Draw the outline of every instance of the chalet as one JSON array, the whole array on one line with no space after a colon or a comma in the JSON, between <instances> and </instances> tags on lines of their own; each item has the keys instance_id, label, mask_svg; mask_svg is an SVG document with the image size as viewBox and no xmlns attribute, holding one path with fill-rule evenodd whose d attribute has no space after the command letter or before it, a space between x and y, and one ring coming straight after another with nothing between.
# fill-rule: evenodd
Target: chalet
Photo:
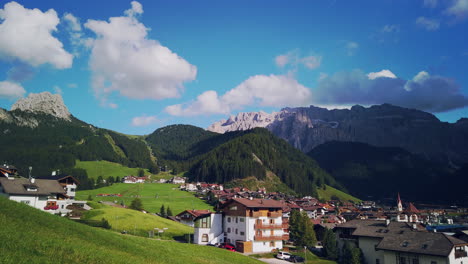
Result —
<instances>
[{"instance_id":1,"label":"chalet","mask_svg":"<svg viewBox=\"0 0 468 264\"><path fill-rule=\"evenodd\" d=\"M38 178L40 179L53 180L58 181L58 182L63 188L66 192L68 199L72 199L73 200L75 198L77 186L79 185L79 181L72 176L70 175L56 175L54 171L51 176L43 177Z\"/></svg>"},{"instance_id":2,"label":"chalet","mask_svg":"<svg viewBox=\"0 0 468 264\"><path fill-rule=\"evenodd\" d=\"M209 210L186 210L176 215L176 220L177 218L180 223L193 227L194 227L195 221L195 219L203 215L209 214L213 213Z\"/></svg>"},{"instance_id":3,"label":"chalet","mask_svg":"<svg viewBox=\"0 0 468 264\"><path fill-rule=\"evenodd\" d=\"M6 196L8 199L29 205L38 209L55 214L56 213L65 214L69 211L65 208L70 204L67 194L67 192L59 182L55 180L40 179L12 178L0 178L0 195Z\"/></svg>"},{"instance_id":4,"label":"chalet","mask_svg":"<svg viewBox=\"0 0 468 264\"><path fill-rule=\"evenodd\" d=\"M16 175L17 175L18 170L13 166L9 165L4 164L6 165L0 166L0 177L7 177L5 178L14 177Z\"/></svg>"},{"instance_id":5,"label":"chalet","mask_svg":"<svg viewBox=\"0 0 468 264\"><path fill-rule=\"evenodd\" d=\"M223 215L219 213L205 213L207 214L202 214L194 218L194 243L202 245L211 244L213 245L218 243L222 243L224 238L223 227L222 222L223 224Z\"/></svg>"},{"instance_id":6,"label":"chalet","mask_svg":"<svg viewBox=\"0 0 468 264\"><path fill-rule=\"evenodd\" d=\"M260 199L255 199L235 198L226 202L222 207L222 211L224 214L223 225L224 223L224 238L225 242L236 244L237 250L244 253L270 252L275 249L283 247L283 240L289 240L288 223L283 223L282 212L283 203L274 200Z\"/></svg>"},{"instance_id":7,"label":"chalet","mask_svg":"<svg viewBox=\"0 0 468 264\"><path fill-rule=\"evenodd\" d=\"M172 178L169 181L170 183L175 184L185 184L185 178L176 176Z\"/></svg>"},{"instance_id":8,"label":"chalet","mask_svg":"<svg viewBox=\"0 0 468 264\"><path fill-rule=\"evenodd\" d=\"M415 223L409 223L384 221L370 220L352 220L335 228L338 239L339 246L342 247L345 242L353 243L361 249L366 263L387 264L391 263L408 264L426 263L430 264L451 263L455 263L460 264L468 261L467 252L468 243L442 233L427 232L425 228L419 224Z\"/></svg>"},{"instance_id":9,"label":"chalet","mask_svg":"<svg viewBox=\"0 0 468 264\"><path fill-rule=\"evenodd\" d=\"M146 181L147 177L145 176L141 177L129 176L125 176L122 180L123 183L132 183L130 184L139 183L144 183Z\"/></svg>"}]
</instances>

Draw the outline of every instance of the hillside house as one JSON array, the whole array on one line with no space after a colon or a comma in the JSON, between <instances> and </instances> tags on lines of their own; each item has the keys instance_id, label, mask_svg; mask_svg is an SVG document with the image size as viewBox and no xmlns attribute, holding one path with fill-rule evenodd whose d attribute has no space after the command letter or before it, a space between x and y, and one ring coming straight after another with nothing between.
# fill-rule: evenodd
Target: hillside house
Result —
<instances>
[{"instance_id":1,"label":"hillside house","mask_svg":"<svg viewBox=\"0 0 468 264\"><path fill-rule=\"evenodd\" d=\"M170 183L175 184L185 184L185 178L176 176L172 178L169 181Z\"/></svg>"},{"instance_id":2,"label":"hillside house","mask_svg":"<svg viewBox=\"0 0 468 264\"><path fill-rule=\"evenodd\" d=\"M283 240L289 240L288 226L287 222L283 223L282 212L283 203L274 200L258 199L235 198L230 200L222 206L224 228L224 238L225 242L235 244L238 251L247 253L270 252L275 249L283 247Z\"/></svg>"},{"instance_id":3,"label":"hillside house","mask_svg":"<svg viewBox=\"0 0 468 264\"><path fill-rule=\"evenodd\" d=\"M70 175L57 175L53 172L51 176L44 177L40 177L40 179L55 180L63 187L66 192L66 197L67 195L68 199L74 200L76 193L77 186L79 185L79 181L72 176Z\"/></svg>"},{"instance_id":4,"label":"hillside house","mask_svg":"<svg viewBox=\"0 0 468 264\"><path fill-rule=\"evenodd\" d=\"M195 224L195 220L199 217L203 215L209 214L213 213L209 210L186 210L176 215L176 219L181 223L189 226L194 227Z\"/></svg>"},{"instance_id":5,"label":"hillside house","mask_svg":"<svg viewBox=\"0 0 468 264\"><path fill-rule=\"evenodd\" d=\"M145 176L141 177L129 176L125 176L122 180L123 183L128 183L132 184L137 183L144 183L146 181L147 177Z\"/></svg>"},{"instance_id":6,"label":"hillside house","mask_svg":"<svg viewBox=\"0 0 468 264\"><path fill-rule=\"evenodd\" d=\"M224 238L223 227L223 215L219 213L215 213L209 212L211 213L202 214L198 215L194 220L194 243L202 245L211 244L213 245L218 243L222 243Z\"/></svg>"},{"instance_id":7,"label":"hillside house","mask_svg":"<svg viewBox=\"0 0 468 264\"><path fill-rule=\"evenodd\" d=\"M353 220L335 228L338 239L339 246L342 247L345 242L353 243L361 249L366 263L387 264L439 264L443 263L456 264L468 263L467 250L468 243L442 233L428 232L421 224L397 222L370 220Z\"/></svg>"},{"instance_id":8,"label":"hillside house","mask_svg":"<svg viewBox=\"0 0 468 264\"><path fill-rule=\"evenodd\" d=\"M23 203L44 211L55 214L58 213L63 215L70 211L66 207L71 203L66 191L62 185L56 180L37 179L15 178L0 178L0 195L6 196L8 199Z\"/></svg>"},{"instance_id":9,"label":"hillside house","mask_svg":"<svg viewBox=\"0 0 468 264\"><path fill-rule=\"evenodd\" d=\"M4 164L3 166L0 166L0 177L7 177L5 178L13 177L17 174L18 170L13 166Z\"/></svg>"}]
</instances>

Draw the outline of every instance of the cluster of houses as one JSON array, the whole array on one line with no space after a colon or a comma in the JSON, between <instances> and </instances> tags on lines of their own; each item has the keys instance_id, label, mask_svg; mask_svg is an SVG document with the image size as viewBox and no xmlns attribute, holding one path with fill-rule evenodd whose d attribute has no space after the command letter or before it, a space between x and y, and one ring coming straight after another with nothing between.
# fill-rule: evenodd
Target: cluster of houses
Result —
<instances>
[{"instance_id":1,"label":"cluster of houses","mask_svg":"<svg viewBox=\"0 0 468 264\"><path fill-rule=\"evenodd\" d=\"M215 212L204 210L186 210L175 217L179 222L195 227L194 243L204 245L208 244L229 243L235 245L239 252L250 253L269 252L273 250L282 249L285 242L289 241L289 217L292 210L305 211L314 225L316 230L327 228L335 230L339 248L343 247L345 243L351 243L361 249L366 263L385 264L389 263L412 264L468 263L468 233L468 225L457 232L437 232L431 225L439 222L444 213L442 209L418 210L414 204L409 203L404 207L399 195L395 207L390 208L378 207L373 201L365 201L358 204L348 203L338 203L334 201L323 203L312 197L296 198L277 193L266 193L264 189L253 191L241 188L224 189L220 184L199 184L185 184L181 189L191 190L204 193L219 200Z\"/></svg>"},{"instance_id":2,"label":"cluster of houses","mask_svg":"<svg viewBox=\"0 0 468 264\"><path fill-rule=\"evenodd\" d=\"M28 177L30 178L19 177L17 169L12 166L4 165L0 167L0 195L4 196L11 200L26 204L36 208L53 214L66 215L72 212L69 206L77 206L81 208L87 208L86 201L75 201L76 188L79 183L72 175L59 175L54 172L50 176L38 178Z\"/></svg>"}]
</instances>

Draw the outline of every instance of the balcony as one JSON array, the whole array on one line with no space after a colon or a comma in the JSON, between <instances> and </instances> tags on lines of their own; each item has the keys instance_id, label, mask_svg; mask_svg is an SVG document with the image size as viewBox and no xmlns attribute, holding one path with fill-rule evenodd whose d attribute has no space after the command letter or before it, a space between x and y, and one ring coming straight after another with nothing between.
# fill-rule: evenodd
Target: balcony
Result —
<instances>
[{"instance_id":1,"label":"balcony","mask_svg":"<svg viewBox=\"0 0 468 264\"><path fill-rule=\"evenodd\" d=\"M273 218L282 217L282 213L278 212L268 212L268 217L269 217Z\"/></svg>"},{"instance_id":2,"label":"balcony","mask_svg":"<svg viewBox=\"0 0 468 264\"><path fill-rule=\"evenodd\" d=\"M266 212L258 211L255 211L248 213L248 216L255 218L261 217L263 216L267 216L267 213Z\"/></svg>"},{"instance_id":3,"label":"balcony","mask_svg":"<svg viewBox=\"0 0 468 264\"><path fill-rule=\"evenodd\" d=\"M458 258L467 257L468 255L466 251L455 251L455 258Z\"/></svg>"},{"instance_id":4,"label":"balcony","mask_svg":"<svg viewBox=\"0 0 468 264\"><path fill-rule=\"evenodd\" d=\"M277 235L269 236L261 235L259 236L255 236L254 239L256 241L278 241L283 240L283 236L281 235Z\"/></svg>"},{"instance_id":5,"label":"balcony","mask_svg":"<svg viewBox=\"0 0 468 264\"><path fill-rule=\"evenodd\" d=\"M289 234L283 234L282 236L282 240L289 240L290 236L289 238Z\"/></svg>"},{"instance_id":6,"label":"balcony","mask_svg":"<svg viewBox=\"0 0 468 264\"><path fill-rule=\"evenodd\" d=\"M256 229L282 229L283 227L283 225L281 224L270 224L256 223L254 227Z\"/></svg>"},{"instance_id":7,"label":"balcony","mask_svg":"<svg viewBox=\"0 0 468 264\"><path fill-rule=\"evenodd\" d=\"M289 227L289 223L282 223L282 225L281 225L283 229L288 229Z\"/></svg>"}]
</instances>

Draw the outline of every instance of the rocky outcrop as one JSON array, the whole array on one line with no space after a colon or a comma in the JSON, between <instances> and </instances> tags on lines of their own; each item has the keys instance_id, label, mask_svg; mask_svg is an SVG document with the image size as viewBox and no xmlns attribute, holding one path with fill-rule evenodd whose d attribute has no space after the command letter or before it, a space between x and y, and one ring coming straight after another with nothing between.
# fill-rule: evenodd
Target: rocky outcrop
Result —
<instances>
[{"instance_id":1,"label":"rocky outcrop","mask_svg":"<svg viewBox=\"0 0 468 264\"><path fill-rule=\"evenodd\" d=\"M280 113L274 112L269 114L262 111L260 112L254 112L240 113L235 116L231 116L226 120L222 120L211 125L207 130L214 132L221 133L230 132L228 131L248 130L257 127L266 127L275 121L281 119Z\"/></svg>"},{"instance_id":2,"label":"rocky outcrop","mask_svg":"<svg viewBox=\"0 0 468 264\"><path fill-rule=\"evenodd\" d=\"M34 94L32 93L28 95L28 97L20 99L13 105L11 109L12 111L17 110L28 112L38 113L39 112L54 116L58 118L66 120L71 122L71 115L64 103L62 97L58 94L52 94L48 92L41 92L43 93Z\"/></svg>"},{"instance_id":3,"label":"rocky outcrop","mask_svg":"<svg viewBox=\"0 0 468 264\"><path fill-rule=\"evenodd\" d=\"M328 141L342 141L361 142L382 147L401 147L413 153L421 154L429 158L459 164L468 162L468 123L465 118L454 124L439 121L434 115L421 111L384 104L367 108L360 106L355 106L350 109L332 110L312 106L295 108L286 108L273 115L272 119L265 126L265 122L258 122L252 118L244 120L240 117L253 116L259 113L242 113L239 118L230 118L231 122L221 122L221 127L226 127L226 131L239 130L235 128L247 129L257 126L264 126L276 135L284 139L297 148L307 153L315 147ZM215 123L209 130L214 128Z\"/></svg>"}]
</instances>

